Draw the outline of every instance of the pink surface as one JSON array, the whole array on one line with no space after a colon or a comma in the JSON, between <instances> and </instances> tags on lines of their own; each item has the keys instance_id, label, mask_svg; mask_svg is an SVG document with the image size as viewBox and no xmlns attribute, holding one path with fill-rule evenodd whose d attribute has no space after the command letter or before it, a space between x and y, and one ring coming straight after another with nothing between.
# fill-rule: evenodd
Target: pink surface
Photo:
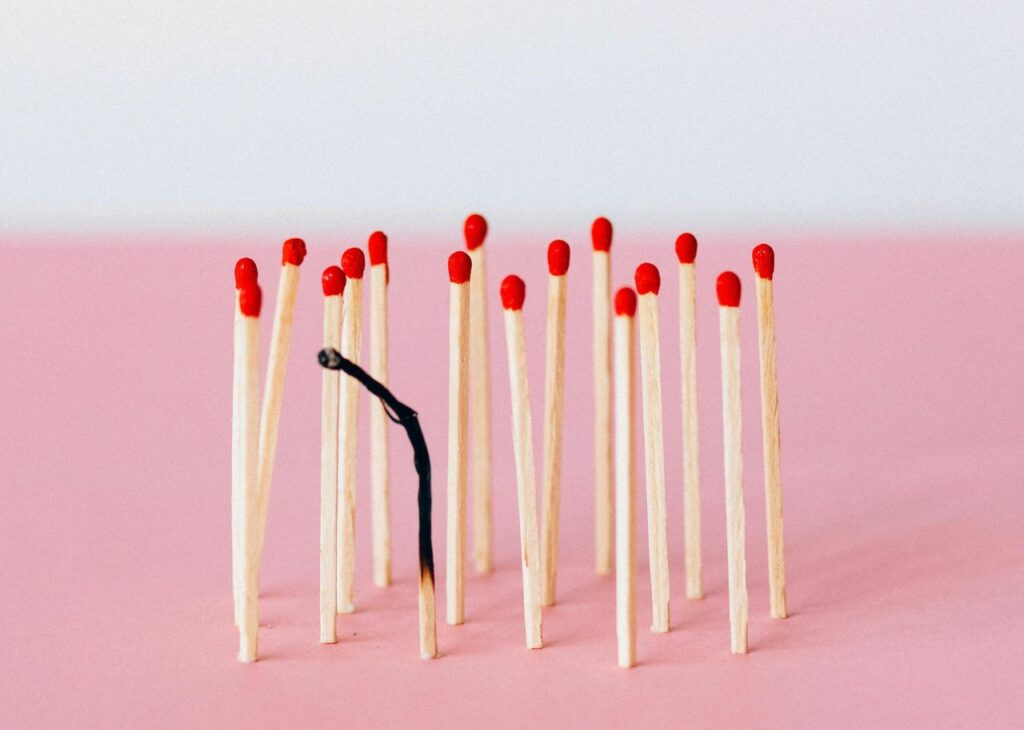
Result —
<instances>
[{"instance_id":1,"label":"pink surface","mask_svg":"<svg viewBox=\"0 0 1024 730\"><path fill-rule=\"evenodd\" d=\"M339 618L340 644L317 643L320 273L344 248L337 240L309 238L284 406L262 584L260 663L240 665L231 617L229 558L229 460L232 268L238 255L252 255L261 266L268 312L273 309L281 242L63 246L6 240L0 297L0 444L0 573L1 579L0 726L526 726L1021 726L1021 644L1024 396L1019 295L1023 237L775 244L790 619L768 619L754 309L743 302L746 488L751 654L729 655L716 311L713 279L723 267L735 268L752 295L749 240L701 241L699 268L701 455L707 598L699 603L684 599L675 258L671 239L656 249L619 236L613 249L616 285L628 282L638 261L653 260L664 270L661 302L672 595L672 633L650 634L644 505L638 501L638 667L628 672L615 667L613 581L592 575L590 260L583 234L576 241L570 278L568 403L559 606L544 612L545 650L524 649L507 373L496 287L514 269L528 281L526 309L535 433L539 444L546 240L528 248L505 244L496 231L489 239L495 460L496 574L468 579L466 625L445 626L443 590L439 590L439 661L417 658L415 482L405 437L392 431L395 587L381 591L370 584L366 459L359 494L357 613ZM447 277L448 243L391 239L392 382L396 393L420 410L439 484L445 477ZM440 588L444 577L444 495L435 488L434 537Z\"/></svg>"}]
</instances>

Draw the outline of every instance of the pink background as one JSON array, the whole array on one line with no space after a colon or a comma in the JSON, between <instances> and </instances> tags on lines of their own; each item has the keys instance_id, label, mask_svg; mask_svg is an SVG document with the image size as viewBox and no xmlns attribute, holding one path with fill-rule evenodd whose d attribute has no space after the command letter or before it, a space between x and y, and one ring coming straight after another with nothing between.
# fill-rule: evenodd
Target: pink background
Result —
<instances>
[{"instance_id":1,"label":"pink background","mask_svg":"<svg viewBox=\"0 0 1024 730\"><path fill-rule=\"evenodd\" d=\"M73 248L55 240L6 240L0 299L3 385L0 394L0 606L0 726L19 726L571 726L1019 726L1024 720L1022 677L1022 409L1020 273L1024 265L1021 235L777 242L776 281L790 619L768 619L755 325L748 239L702 240L699 263L700 406L706 599L690 603L683 597L676 269L670 246L617 237L614 253L617 285L645 258L663 267L661 306L672 595L672 633L650 634L644 502L638 500L638 667L628 672L615 666L613 582L592 573L590 260L580 236L570 275L566 450L559 605L544 612L545 649L524 649L505 349L496 293L499 277L514 270L524 276L535 436L541 437L544 251L493 237L489 240L495 467L496 573L468 579L466 625L444 625L444 488L434 489L440 661L422 662L416 648L415 482L405 436L392 430L395 586L379 591L370 582L366 459L360 464L357 613L339 618L340 643L317 643L320 272L343 248L330 236L309 236L289 369L262 582L260 662L239 665L230 603L229 470L232 266L240 254L258 259L268 312L276 291L280 241L99 242ZM393 390L421 413L439 485L445 477L447 280L444 263L454 241L392 241L391 344ZM731 267L743 278L744 429L751 654L729 655L724 549L720 404L714 276Z\"/></svg>"}]
</instances>

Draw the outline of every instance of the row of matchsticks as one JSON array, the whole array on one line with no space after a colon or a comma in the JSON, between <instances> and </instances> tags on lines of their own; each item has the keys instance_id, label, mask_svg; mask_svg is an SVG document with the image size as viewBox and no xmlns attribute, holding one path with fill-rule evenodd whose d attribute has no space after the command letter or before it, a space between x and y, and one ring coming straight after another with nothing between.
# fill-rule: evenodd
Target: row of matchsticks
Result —
<instances>
[{"instance_id":1,"label":"row of matchsticks","mask_svg":"<svg viewBox=\"0 0 1024 730\"><path fill-rule=\"evenodd\" d=\"M379 231L370 236L370 355L367 371L360 368L363 251L353 247L323 273L324 313L320 561L320 642L336 643L336 614L353 612L358 395L360 382L376 397L371 405L370 444L374 584L387 587L391 581L387 420L404 425L412 443L420 487L419 645L422 658L437 657L429 456L414 411L387 391L387 237ZM633 437L634 319L638 320L653 633L669 631L669 582L658 310L661 273L651 262L636 268L634 289L624 286L612 296L610 275L611 223L600 217L592 225L596 572L603 575L615 570L618 664L633 667L636 655ZM236 263L235 350L233 417L232 525L234 614L240 637L239 660L257 660L258 586L294 307L305 245L299 238L285 241L263 400L259 388L259 321L261 298L255 262L245 257ZM466 251L450 256L449 419L447 463L446 620L451 625L463 624L469 439L472 435L474 564L479 574L491 571L490 395L485 260L486 220L474 213L465 222ZM507 343L520 528L526 646L542 648L542 607L555 604L559 525L568 245L559 239L549 245L541 525L538 535L534 460L523 319L525 284L517 275L505 276L500 288ZM732 653L747 653L747 600L741 440L739 278L729 270L718 277L723 407L730 635ZM765 243L753 249L758 314L770 604L772 618L786 617L773 290L774 251ZM684 529L687 599L702 598L695 313L697 239L685 232L677 240L682 389Z\"/></svg>"}]
</instances>

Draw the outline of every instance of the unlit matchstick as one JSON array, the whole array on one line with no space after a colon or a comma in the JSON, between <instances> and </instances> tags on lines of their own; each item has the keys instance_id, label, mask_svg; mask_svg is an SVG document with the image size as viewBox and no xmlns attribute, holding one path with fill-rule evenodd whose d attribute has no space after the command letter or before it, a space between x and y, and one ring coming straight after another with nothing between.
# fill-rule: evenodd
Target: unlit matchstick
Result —
<instances>
[{"instance_id":1,"label":"unlit matchstick","mask_svg":"<svg viewBox=\"0 0 1024 730\"><path fill-rule=\"evenodd\" d=\"M616 624L619 667L628 668L635 664L636 644L634 502L634 440L633 433L634 411L633 399L634 347L634 318L638 300L632 289L625 287L617 292L615 298L614 349L614 368L615 484Z\"/></svg>"},{"instance_id":2,"label":"unlit matchstick","mask_svg":"<svg viewBox=\"0 0 1024 730\"><path fill-rule=\"evenodd\" d=\"M235 291L233 310L233 342L234 352L233 375L232 424L232 479L231 502L232 566L232 590L234 626L239 626L241 610L244 598L242 590L243 583L241 570L242 550L241 521L244 504L244 491L240 481L241 468L240 459L242 377L245 363L241 356L240 344L244 327L239 306L240 291L247 283L256 284L258 276L257 266L251 258L242 258L237 261L234 269Z\"/></svg>"},{"instance_id":3,"label":"unlit matchstick","mask_svg":"<svg viewBox=\"0 0 1024 730\"><path fill-rule=\"evenodd\" d=\"M387 417L382 403L375 401L370 403L371 505L373 552L373 578L375 586L384 587L391 583L390 499L389 492ZM386 386L388 382L387 348L388 330L388 296L389 270L387 237L383 232L377 231L369 237L368 246L370 265L370 372L376 380Z\"/></svg>"},{"instance_id":4,"label":"unlit matchstick","mask_svg":"<svg viewBox=\"0 0 1024 730\"><path fill-rule=\"evenodd\" d=\"M613 554L612 425L611 283L610 270L610 249L612 237L612 226L607 218L599 217L592 224L591 233L593 249L593 352L595 452L595 567L598 575L606 575L611 571Z\"/></svg>"},{"instance_id":5,"label":"unlit matchstick","mask_svg":"<svg viewBox=\"0 0 1024 730\"><path fill-rule=\"evenodd\" d=\"M237 352L243 366L240 372L239 425L239 483L242 494L242 506L240 524L241 550L240 571L242 586L242 605L238 615L239 645L238 660L245 662L255 662L258 655L258 576L260 565L259 537L260 521L259 469L260 407L259 378L259 318L262 300L260 288L254 280L243 282L238 298L241 323L237 345Z\"/></svg>"}]
</instances>

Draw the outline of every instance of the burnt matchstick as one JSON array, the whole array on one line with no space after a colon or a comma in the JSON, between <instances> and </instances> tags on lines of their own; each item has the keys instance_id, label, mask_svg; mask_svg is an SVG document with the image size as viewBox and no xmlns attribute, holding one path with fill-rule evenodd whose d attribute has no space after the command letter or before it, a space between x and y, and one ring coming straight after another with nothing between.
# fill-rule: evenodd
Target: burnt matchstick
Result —
<instances>
[{"instance_id":1,"label":"burnt matchstick","mask_svg":"<svg viewBox=\"0 0 1024 730\"><path fill-rule=\"evenodd\" d=\"M240 435L239 431L241 423L240 404L242 380L242 372L245 366L239 350L243 327L242 316L239 307L240 290L247 284L256 284L258 277L257 265L250 257L237 260L234 270L235 286L233 329L234 354L233 373L232 425L232 479L231 502L232 556L232 586L234 625L238 627L243 598L242 589L242 575L240 571L242 553L241 536L241 523L244 495L239 479L240 471Z\"/></svg>"},{"instance_id":2,"label":"burnt matchstick","mask_svg":"<svg viewBox=\"0 0 1024 730\"><path fill-rule=\"evenodd\" d=\"M384 587L391 583L391 555L388 458L388 433L386 416L380 403L372 403L370 408L371 504L373 550L373 578L375 586ZM387 294L389 280L388 239L382 231L376 231L369 237L368 248L370 267L370 372L382 384L387 384L388 299Z\"/></svg>"},{"instance_id":3,"label":"burnt matchstick","mask_svg":"<svg viewBox=\"0 0 1024 730\"><path fill-rule=\"evenodd\" d=\"M254 279L243 282L239 290L238 307L241 323L237 333L236 356L242 365L239 375L238 429L239 439L238 468L238 482L241 495L241 510L239 523L240 543L240 557L241 607L238 613L239 647L238 660L245 662L255 662L258 655L258 577L260 565L259 531L260 527L259 461L260 409L259 374L259 318L262 302L261 290Z\"/></svg>"},{"instance_id":4,"label":"burnt matchstick","mask_svg":"<svg viewBox=\"0 0 1024 730\"><path fill-rule=\"evenodd\" d=\"M598 575L605 575L611 572L613 553L612 426L612 389L610 248L612 239L612 226L607 218L599 217L592 224L591 233L593 248L593 337L595 428L595 565Z\"/></svg>"},{"instance_id":5,"label":"burnt matchstick","mask_svg":"<svg viewBox=\"0 0 1024 730\"><path fill-rule=\"evenodd\" d=\"M614 302L615 306L614 342L615 464L616 621L619 667L628 668L635 664L636 645L634 499L634 405L633 401L634 359L634 319L638 300L632 289L625 287L617 291Z\"/></svg>"},{"instance_id":6,"label":"burnt matchstick","mask_svg":"<svg viewBox=\"0 0 1024 730\"><path fill-rule=\"evenodd\" d=\"M460 626L464 620L465 528L467 465L468 377L469 299L472 263L468 254L458 250L448 258L448 267L450 282L448 451L446 575L446 609L447 623Z\"/></svg>"},{"instance_id":7,"label":"burnt matchstick","mask_svg":"<svg viewBox=\"0 0 1024 730\"><path fill-rule=\"evenodd\" d=\"M413 450L414 464L419 480L417 497L419 520L418 544L420 573L419 588L419 641L421 658L428 659L437 657L436 628L436 617L431 517L432 500L431 491L431 467L429 453L416 411L399 401L389 390L356 364L343 357L338 351L325 349L318 354L318 361L323 368L342 371L361 384L384 404L388 418L404 428Z\"/></svg>"}]
</instances>

